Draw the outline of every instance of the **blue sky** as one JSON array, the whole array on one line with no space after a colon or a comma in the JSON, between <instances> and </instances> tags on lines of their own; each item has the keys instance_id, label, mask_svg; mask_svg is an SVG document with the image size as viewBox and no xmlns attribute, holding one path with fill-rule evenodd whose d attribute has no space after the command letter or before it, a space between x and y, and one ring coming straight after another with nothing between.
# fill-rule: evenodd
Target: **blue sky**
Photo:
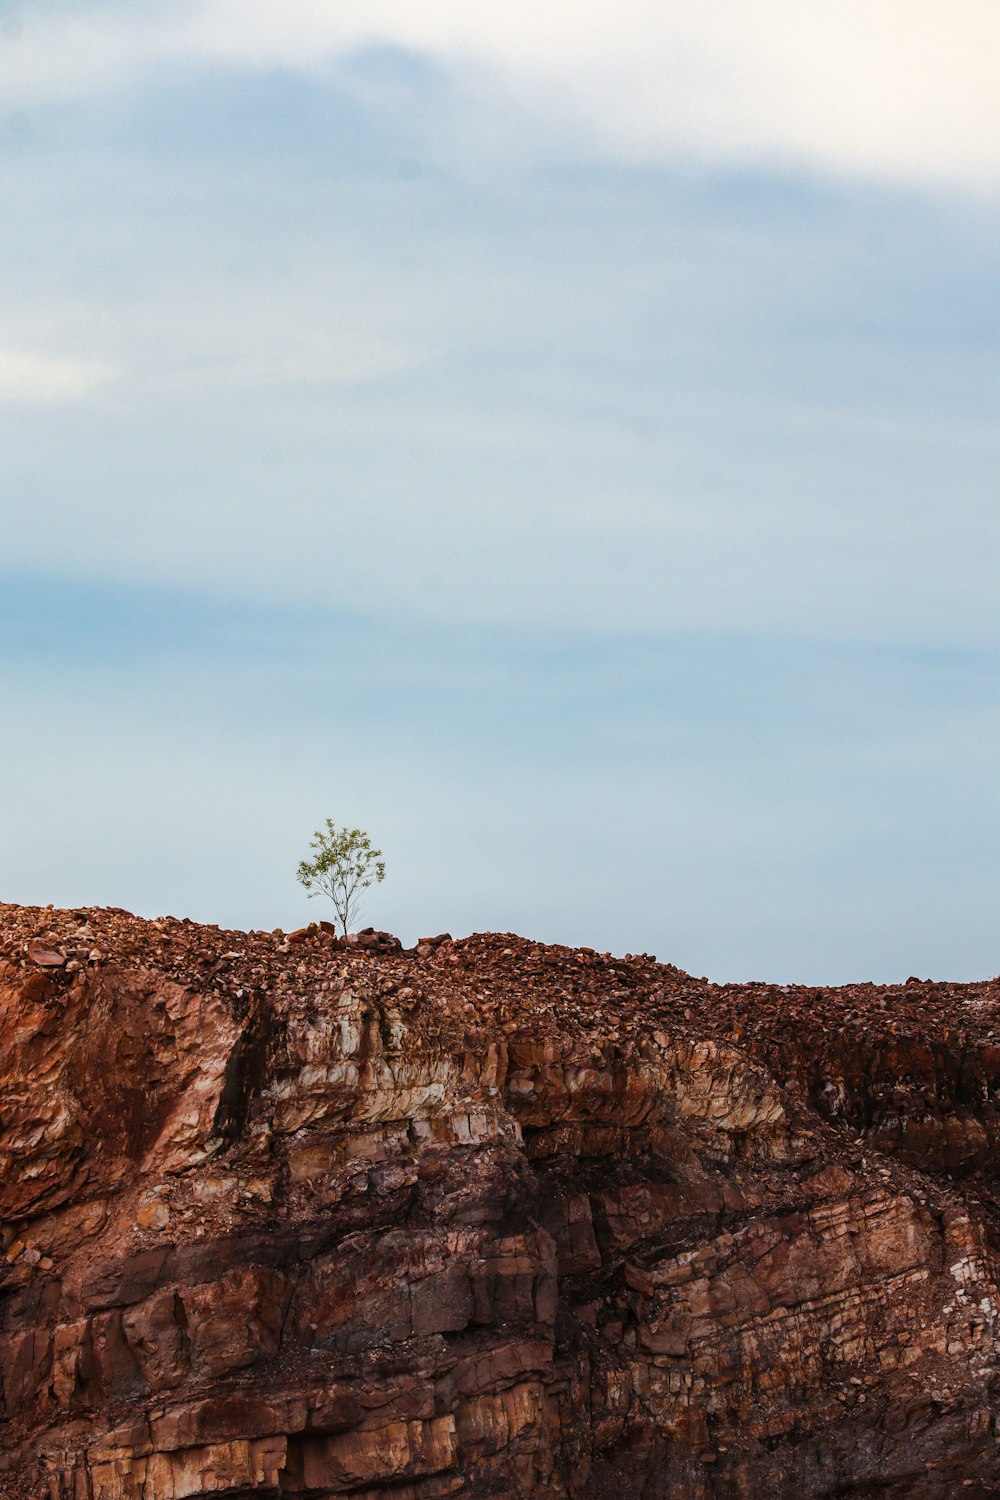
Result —
<instances>
[{"instance_id":1,"label":"blue sky","mask_svg":"<svg viewBox=\"0 0 1000 1500\"><path fill-rule=\"evenodd\" d=\"M0 680L7 797L0 815L0 897L59 904L101 902L246 926L294 925L314 914L292 876L312 829L329 815L370 829L390 867L367 916L403 934L492 928L658 956L710 977L816 981L980 976L1000 970L998 357L1000 338L998 63L993 7L846 6L812 29L782 0L710 4L695 18L641 3L582 6L573 31L549 3L479 19L447 1L361 4L347 21L317 0L291 0L279 24L263 4L192 0L182 5L44 4L0 12L0 265Z\"/></svg>"}]
</instances>

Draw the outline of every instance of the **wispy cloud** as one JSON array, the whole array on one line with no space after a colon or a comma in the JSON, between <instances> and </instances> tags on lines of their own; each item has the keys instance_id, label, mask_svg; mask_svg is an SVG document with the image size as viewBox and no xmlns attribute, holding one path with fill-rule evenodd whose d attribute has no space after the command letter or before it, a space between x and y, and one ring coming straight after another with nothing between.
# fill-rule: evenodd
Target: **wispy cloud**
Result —
<instances>
[{"instance_id":1,"label":"wispy cloud","mask_svg":"<svg viewBox=\"0 0 1000 1500\"><path fill-rule=\"evenodd\" d=\"M152 389L181 391L206 386L216 390L229 386L239 389L265 389L287 387L317 387L346 388L363 385L407 371L421 362L420 356L400 343L379 339L377 335L353 334L331 338L320 336L287 341L285 347L242 352L193 352L183 363L155 372L150 381Z\"/></svg>"},{"instance_id":2,"label":"wispy cloud","mask_svg":"<svg viewBox=\"0 0 1000 1500\"><path fill-rule=\"evenodd\" d=\"M834 172L994 186L1000 183L1000 132L996 128L996 100L1000 93L1000 9L993 0L841 0L836 6L805 5L799 0L708 0L694 7L643 0L593 0L570 7L561 0L512 0L504 6L469 6L466 0L362 0L348 7L321 0L287 0L279 7L262 0L173 0L134 10L111 4L39 9L0 50L0 93L21 106L126 82L163 66L188 62L316 74L347 53L371 45L395 46L437 60L459 73L463 88L482 99L505 98L533 116L571 128L607 152L632 159L694 158L791 162Z\"/></svg>"},{"instance_id":3,"label":"wispy cloud","mask_svg":"<svg viewBox=\"0 0 1000 1500\"><path fill-rule=\"evenodd\" d=\"M49 355L26 350L0 347L0 402L59 405L87 398L105 386L114 374L113 367L101 361Z\"/></svg>"},{"instance_id":4,"label":"wispy cloud","mask_svg":"<svg viewBox=\"0 0 1000 1500\"><path fill-rule=\"evenodd\" d=\"M995 639L996 473L995 212L978 204L955 213L926 196L805 189L798 180L582 169L509 181L459 182L436 170L410 181L385 171L406 149L332 113L315 129L317 90L298 81L228 83L207 75L170 107L155 92L128 111L83 111L92 132L11 158L10 186L33 210L0 231L5 267L0 319L11 343L32 350L31 329L45 330L50 349L92 350L129 374L108 384L106 399L22 407L0 429L4 482L13 500L3 539L11 565L212 590L229 598L316 599L413 618L623 630L730 628L836 638L981 644ZM111 162L126 190L113 199L82 193L71 238L63 233L67 181L102 182ZM234 175L230 148L268 109L285 127ZM142 109L141 146L121 151L121 115ZM182 150L167 127L182 120Z\"/></svg>"}]
</instances>

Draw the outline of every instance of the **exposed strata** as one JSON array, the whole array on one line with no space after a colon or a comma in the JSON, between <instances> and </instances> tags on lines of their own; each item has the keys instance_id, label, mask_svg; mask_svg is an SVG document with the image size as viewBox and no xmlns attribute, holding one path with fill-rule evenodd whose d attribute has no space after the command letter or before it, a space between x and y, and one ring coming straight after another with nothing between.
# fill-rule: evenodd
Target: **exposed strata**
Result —
<instances>
[{"instance_id":1,"label":"exposed strata","mask_svg":"<svg viewBox=\"0 0 1000 1500\"><path fill-rule=\"evenodd\" d=\"M1000 985L825 989L712 986L643 955L623 960L490 934L399 953L386 937L345 949L325 933L245 934L99 909L71 912L0 906L1 1495L7 1500L180 1500L184 1497L435 1500L439 1497L660 1497L981 1496L1000 1492L996 1159L1000 1078Z\"/></svg>"}]
</instances>

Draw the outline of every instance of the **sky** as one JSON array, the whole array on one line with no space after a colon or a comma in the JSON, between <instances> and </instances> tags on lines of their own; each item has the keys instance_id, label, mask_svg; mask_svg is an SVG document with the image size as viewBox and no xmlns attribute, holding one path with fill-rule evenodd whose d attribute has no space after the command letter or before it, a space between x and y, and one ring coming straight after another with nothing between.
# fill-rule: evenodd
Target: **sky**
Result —
<instances>
[{"instance_id":1,"label":"sky","mask_svg":"<svg viewBox=\"0 0 1000 1500\"><path fill-rule=\"evenodd\" d=\"M1000 10L992 0L844 0L834 8L783 0L459 3L455 0L169 0L0 0L0 768L0 901L124 907L242 927L294 927L322 913L293 878L313 831L327 818L368 829L388 863L365 918L402 936L492 930L657 957L713 979L811 983L994 976L1000 969L1000 424Z\"/></svg>"}]
</instances>

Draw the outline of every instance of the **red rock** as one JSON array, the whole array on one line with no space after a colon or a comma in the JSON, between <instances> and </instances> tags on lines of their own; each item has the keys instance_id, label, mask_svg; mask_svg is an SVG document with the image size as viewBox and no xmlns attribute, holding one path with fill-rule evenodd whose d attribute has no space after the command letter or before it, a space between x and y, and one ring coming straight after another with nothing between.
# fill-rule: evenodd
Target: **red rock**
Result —
<instances>
[{"instance_id":1,"label":"red rock","mask_svg":"<svg viewBox=\"0 0 1000 1500\"><path fill-rule=\"evenodd\" d=\"M300 944L315 936L319 929L318 924L312 923L305 927L290 932L285 935L285 939L288 943L295 944Z\"/></svg>"},{"instance_id":2,"label":"red rock","mask_svg":"<svg viewBox=\"0 0 1000 1500\"><path fill-rule=\"evenodd\" d=\"M40 946L32 946L29 951L29 956L32 962L40 967L51 968L57 968L67 964L66 956L53 949Z\"/></svg>"},{"instance_id":3,"label":"red rock","mask_svg":"<svg viewBox=\"0 0 1000 1500\"><path fill-rule=\"evenodd\" d=\"M322 923L299 931L291 961L271 934L238 934L97 909L65 913L0 906L0 1372L0 1493L4 1500L172 1500L213 1496L432 1500L445 1495L601 1500L636 1494L743 1500L894 1492L927 1500L996 1488L1000 1298L994 1240L1000 1085L1000 984L797 989L709 985L665 964L528 943L510 934L421 940L416 967L391 935L370 929L342 947ZM74 954L82 923L103 964L46 973L35 951Z\"/></svg>"}]
</instances>

